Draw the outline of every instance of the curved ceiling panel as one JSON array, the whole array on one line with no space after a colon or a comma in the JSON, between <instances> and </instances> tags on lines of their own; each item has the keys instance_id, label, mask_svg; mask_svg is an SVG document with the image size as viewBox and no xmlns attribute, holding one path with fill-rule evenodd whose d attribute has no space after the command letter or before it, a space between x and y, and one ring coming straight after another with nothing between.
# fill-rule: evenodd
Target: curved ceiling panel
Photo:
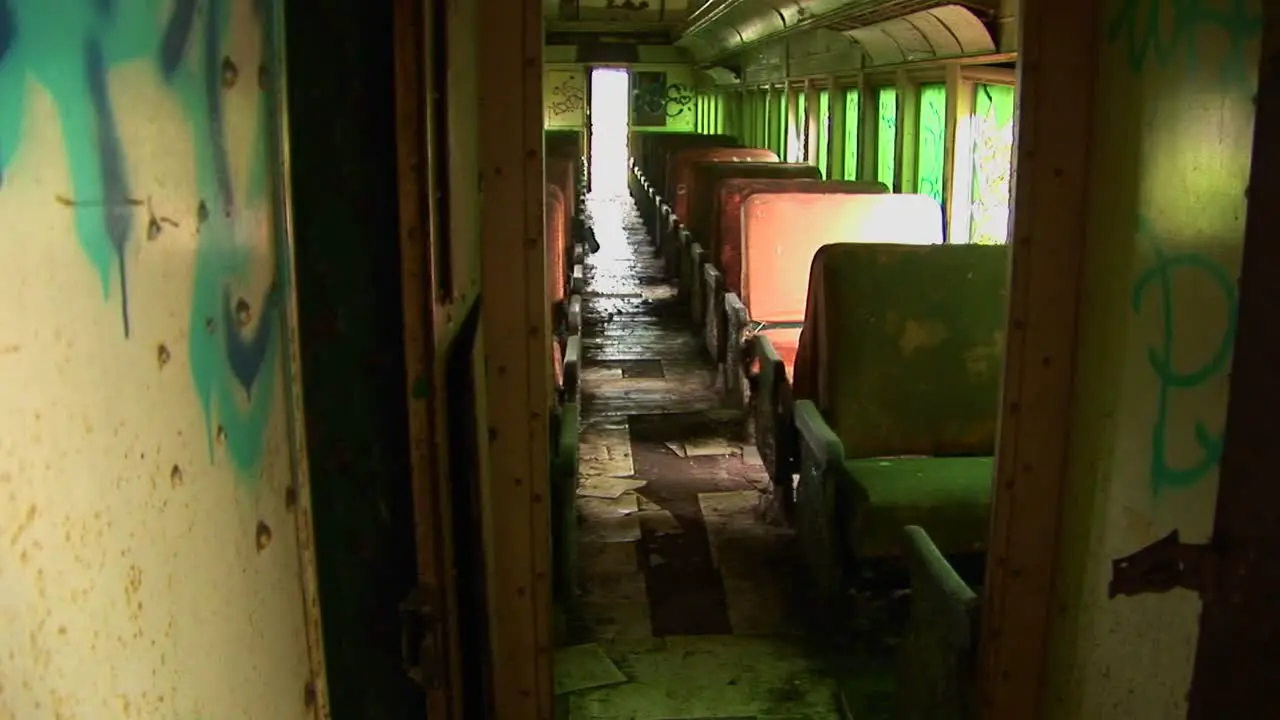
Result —
<instances>
[{"instance_id":1,"label":"curved ceiling panel","mask_svg":"<svg viewBox=\"0 0 1280 720\"><path fill-rule=\"evenodd\" d=\"M995 45L981 18L968 7L939 0L719 0L712 0L697 8L676 44L688 47L697 61L705 62L757 42L802 28L830 27L865 45L874 64L940 58L994 51ZM980 13L990 14L988 6L998 0L958 0L970 4Z\"/></svg>"},{"instance_id":2,"label":"curved ceiling panel","mask_svg":"<svg viewBox=\"0 0 1280 720\"><path fill-rule=\"evenodd\" d=\"M996 52L996 44L984 24L968 9L960 6L950 5L914 13L904 17L850 30L844 33L863 46L869 65L881 65Z\"/></svg>"}]
</instances>

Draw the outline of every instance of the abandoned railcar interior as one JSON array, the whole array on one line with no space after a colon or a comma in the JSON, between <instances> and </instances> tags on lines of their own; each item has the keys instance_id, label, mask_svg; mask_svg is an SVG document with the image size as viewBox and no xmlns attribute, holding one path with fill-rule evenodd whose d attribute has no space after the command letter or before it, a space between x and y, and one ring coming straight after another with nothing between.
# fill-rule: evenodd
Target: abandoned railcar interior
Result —
<instances>
[{"instance_id":1,"label":"abandoned railcar interior","mask_svg":"<svg viewBox=\"0 0 1280 720\"><path fill-rule=\"evenodd\" d=\"M1273 717L1277 638L1266 608L1280 588L1259 560L1280 549L1274 500L1255 469L1271 456L1273 260L1263 242L1276 185L1278 11L1273 0L395 0L143 0L127 3L0 0L0 260L11 301L0 305L5 425L0 444L0 719L123 717L573 720L1146 720Z\"/></svg>"}]
</instances>

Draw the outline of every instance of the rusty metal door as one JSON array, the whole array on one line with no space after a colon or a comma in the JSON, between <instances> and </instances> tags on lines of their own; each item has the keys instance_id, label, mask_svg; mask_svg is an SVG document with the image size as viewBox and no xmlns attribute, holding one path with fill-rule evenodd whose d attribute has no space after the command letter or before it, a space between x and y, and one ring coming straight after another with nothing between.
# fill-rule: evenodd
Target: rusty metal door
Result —
<instances>
[{"instance_id":1,"label":"rusty metal door","mask_svg":"<svg viewBox=\"0 0 1280 720\"><path fill-rule=\"evenodd\" d=\"M1188 720L1276 717L1280 712L1275 693L1280 683L1280 624L1275 616L1280 595L1280 489L1276 479L1280 399L1280 336L1275 319L1280 310L1280 248L1275 241L1275 229L1280 223L1280 206L1274 201L1280 188L1280 2L1264 1L1260 73L1240 287L1237 334L1212 542L1206 546L1180 546L1161 567L1180 584L1201 591L1203 602L1195 667L1188 698Z\"/></svg>"}]
</instances>

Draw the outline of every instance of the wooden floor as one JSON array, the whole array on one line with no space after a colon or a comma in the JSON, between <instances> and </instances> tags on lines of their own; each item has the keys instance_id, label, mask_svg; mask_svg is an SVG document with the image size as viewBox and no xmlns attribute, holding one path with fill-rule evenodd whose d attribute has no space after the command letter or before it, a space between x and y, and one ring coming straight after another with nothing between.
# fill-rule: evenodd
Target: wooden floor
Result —
<instances>
[{"instance_id":1,"label":"wooden floor","mask_svg":"<svg viewBox=\"0 0 1280 720\"><path fill-rule=\"evenodd\" d=\"M739 412L722 410L715 369L677 304L674 286L662 278L661 266L630 197L591 198L588 215L602 249L587 259L584 316L583 422L579 495L581 603L558 668L562 714L572 718L663 720L703 718L838 718L838 691L827 661L805 629L803 603L794 594L804 583L792 549L792 532L771 520L769 482Z\"/></svg>"}]
</instances>

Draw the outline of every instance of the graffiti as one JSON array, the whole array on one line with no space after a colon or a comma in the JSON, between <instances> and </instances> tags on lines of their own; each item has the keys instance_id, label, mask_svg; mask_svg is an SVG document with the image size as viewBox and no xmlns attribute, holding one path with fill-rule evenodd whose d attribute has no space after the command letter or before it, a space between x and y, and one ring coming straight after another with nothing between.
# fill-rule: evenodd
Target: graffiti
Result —
<instances>
[{"instance_id":1,"label":"graffiti","mask_svg":"<svg viewBox=\"0 0 1280 720\"><path fill-rule=\"evenodd\" d=\"M1176 466L1170 461L1171 402L1178 392L1201 387L1212 380L1223 377L1228 371L1235 338L1237 289L1233 278L1223 267L1205 256L1194 253L1170 253L1153 241L1154 264L1139 275L1132 289L1131 304L1134 314L1142 314L1146 297L1154 293L1161 317L1159 344L1148 349L1148 363L1155 375L1158 386L1155 416L1152 427L1150 479L1154 493L1158 495L1164 490L1190 487L1209 475L1220 461L1223 445L1223 431L1212 429L1198 419L1194 424L1193 431L1198 459L1188 465ZM1190 369L1175 367L1178 303L1174 300L1173 279L1176 273L1194 273L1209 281L1224 304L1226 315L1218 342L1202 363ZM1150 237L1144 220L1139 231Z\"/></svg>"},{"instance_id":2,"label":"graffiti","mask_svg":"<svg viewBox=\"0 0 1280 720\"><path fill-rule=\"evenodd\" d=\"M635 91L635 101L637 109L641 112L651 115L663 115L667 118L676 118L692 109L694 98L693 91L688 87L679 83L673 83L668 85L658 84L651 84L643 85Z\"/></svg>"},{"instance_id":3,"label":"graffiti","mask_svg":"<svg viewBox=\"0 0 1280 720\"><path fill-rule=\"evenodd\" d=\"M579 75L567 75L565 79L551 88L552 99L547 107L551 116L562 116L574 113L581 112L584 107L584 94Z\"/></svg>"},{"instance_id":4,"label":"graffiti","mask_svg":"<svg viewBox=\"0 0 1280 720\"><path fill-rule=\"evenodd\" d=\"M194 228L195 255L188 338L190 374L204 414L211 460L220 443L242 478L254 478L262 455L277 366L284 263L277 262L273 208L276 200L269 175L273 123L267 96L257 85L238 83L239 68L223 46L229 31L232 0L137 0L127 3L93 0L53 4L43 0L0 0L0 123L0 150L13 153L22 143L29 80L40 84L57 110L72 188L59 203L72 209L79 244L99 277L103 297L110 299L113 272L118 278L124 338L130 337L126 248L137 233L156 241L167 225ZM150 59L184 116L193 142L183 151L192 153L196 196L187 208L170 213L190 220L161 222L132 185L147 186L146 175L128 171L128 154L118 131L119 102L113 105L107 76L115 66ZM223 96L234 90L255 92L260 96L251 141L236 150L248 153L248 182L236 186ZM252 5L260 26L262 62L269 62L273 17L262 0L240 0ZM259 297L248 297L239 288L262 281L264 254L268 273L267 288ZM0 155L0 173L8 171L9 155ZM144 212L146 222L134 222Z\"/></svg>"},{"instance_id":5,"label":"graffiti","mask_svg":"<svg viewBox=\"0 0 1280 720\"><path fill-rule=\"evenodd\" d=\"M1121 0L1115 15L1110 19L1107 36L1110 42L1123 44L1129 66L1136 73L1141 72L1150 60L1160 67L1168 67L1176 61L1184 64L1193 71L1200 68L1202 34L1206 31L1215 31L1225 37L1227 48L1219 66L1224 83L1252 85L1256 81L1255 64L1251 47L1261 36L1262 15L1254 0L1224 0L1215 3L1210 0Z\"/></svg>"}]
</instances>

